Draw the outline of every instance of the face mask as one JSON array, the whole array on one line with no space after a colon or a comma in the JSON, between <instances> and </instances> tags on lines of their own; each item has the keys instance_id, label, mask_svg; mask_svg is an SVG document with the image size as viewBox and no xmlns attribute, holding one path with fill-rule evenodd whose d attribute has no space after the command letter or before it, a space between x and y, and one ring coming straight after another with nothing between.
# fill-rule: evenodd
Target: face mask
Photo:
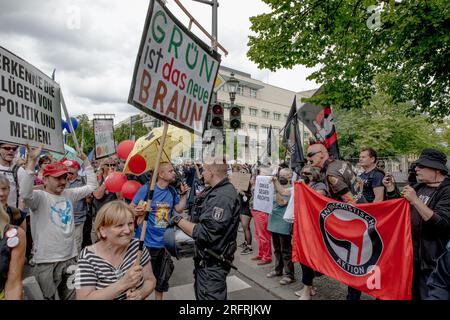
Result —
<instances>
[{"instance_id":1,"label":"face mask","mask_svg":"<svg viewBox=\"0 0 450 320\"><path fill-rule=\"evenodd\" d=\"M285 177L281 177L278 179L280 184L283 185L287 185L289 182Z\"/></svg>"},{"instance_id":2,"label":"face mask","mask_svg":"<svg viewBox=\"0 0 450 320\"><path fill-rule=\"evenodd\" d=\"M307 184L311 183L310 182L310 180L309 176L303 175L301 175L301 179Z\"/></svg>"}]
</instances>

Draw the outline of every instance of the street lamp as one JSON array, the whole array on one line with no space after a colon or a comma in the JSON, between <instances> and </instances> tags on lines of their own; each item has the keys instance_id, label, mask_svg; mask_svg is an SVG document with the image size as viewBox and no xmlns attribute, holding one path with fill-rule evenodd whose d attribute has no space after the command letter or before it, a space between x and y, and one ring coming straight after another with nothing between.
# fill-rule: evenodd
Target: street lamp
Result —
<instances>
[{"instance_id":1,"label":"street lamp","mask_svg":"<svg viewBox=\"0 0 450 320\"><path fill-rule=\"evenodd\" d=\"M235 97L239 83L239 81L234 77L234 73L231 73L231 75L227 82L226 83L228 87L229 97L230 97L231 105L233 105L235 100Z\"/></svg>"}]
</instances>

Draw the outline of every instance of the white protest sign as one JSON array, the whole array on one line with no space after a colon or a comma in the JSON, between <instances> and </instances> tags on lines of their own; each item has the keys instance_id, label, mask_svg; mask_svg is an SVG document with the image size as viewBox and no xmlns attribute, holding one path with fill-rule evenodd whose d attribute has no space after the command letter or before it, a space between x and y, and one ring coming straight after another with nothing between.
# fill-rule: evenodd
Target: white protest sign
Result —
<instances>
[{"instance_id":1,"label":"white protest sign","mask_svg":"<svg viewBox=\"0 0 450 320\"><path fill-rule=\"evenodd\" d=\"M17 144L36 146L43 144L43 149L64 153L64 148L61 123L60 88L58 84L35 67L2 47L0 47L0 140L6 141Z\"/></svg>"},{"instance_id":2,"label":"white protest sign","mask_svg":"<svg viewBox=\"0 0 450 320\"><path fill-rule=\"evenodd\" d=\"M273 209L274 190L274 186L272 182L272 176L257 176L256 179L253 202L253 209L271 214Z\"/></svg>"},{"instance_id":3,"label":"white protest sign","mask_svg":"<svg viewBox=\"0 0 450 320\"><path fill-rule=\"evenodd\" d=\"M94 131L95 153L95 158L100 159L115 154L116 150L114 138L114 130L113 119L94 119L93 122Z\"/></svg>"},{"instance_id":4,"label":"white protest sign","mask_svg":"<svg viewBox=\"0 0 450 320\"><path fill-rule=\"evenodd\" d=\"M157 0L151 0L137 58L131 87L128 102L143 111L152 115L157 118L187 129L199 135L203 134L205 122L209 104L220 62L220 55L210 50L208 46L193 34L180 22L174 17L170 11Z\"/></svg>"}]
</instances>

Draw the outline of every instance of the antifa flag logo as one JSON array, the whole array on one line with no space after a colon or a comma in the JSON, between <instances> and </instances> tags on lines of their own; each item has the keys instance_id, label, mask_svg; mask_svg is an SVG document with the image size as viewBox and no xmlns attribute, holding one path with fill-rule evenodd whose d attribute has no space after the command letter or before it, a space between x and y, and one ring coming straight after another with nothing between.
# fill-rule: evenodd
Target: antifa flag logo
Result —
<instances>
[{"instance_id":1,"label":"antifa flag logo","mask_svg":"<svg viewBox=\"0 0 450 320\"><path fill-rule=\"evenodd\" d=\"M376 219L360 209L345 203L330 203L319 213L320 225L322 236L328 251L332 258L341 269L350 274L356 276L364 276L368 274L377 263L383 251L383 245L381 237L376 228Z\"/></svg>"}]
</instances>

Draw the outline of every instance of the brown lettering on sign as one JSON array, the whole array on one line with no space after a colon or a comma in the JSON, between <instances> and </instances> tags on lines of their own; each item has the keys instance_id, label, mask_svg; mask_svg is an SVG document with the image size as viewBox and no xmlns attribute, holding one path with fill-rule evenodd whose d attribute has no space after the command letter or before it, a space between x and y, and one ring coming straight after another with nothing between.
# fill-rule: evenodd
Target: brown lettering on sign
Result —
<instances>
[{"instance_id":1,"label":"brown lettering on sign","mask_svg":"<svg viewBox=\"0 0 450 320\"><path fill-rule=\"evenodd\" d=\"M151 85L151 78L150 73L146 70L144 68L141 79L140 88L139 101L143 104L145 105L149 97L149 93L148 92Z\"/></svg>"},{"instance_id":2,"label":"brown lettering on sign","mask_svg":"<svg viewBox=\"0 0 450 320\"><path fill-rule=\"evenodd\" d=\"M190 126L194 125L193 124L193 121L196 121L197 123L201 121L201 116L203 112L203 106L201 106L197 107L196 103L194 101L193 108L190 121Z\"/></svg>"},{"instance_id":3,"label":"brown lettering on sign","mask_svg":"<svg viewBox=\"0 0 450 320\"><path fill-rule=\"evenodd\" d=\"M168 107L166 111L166 116L169 117L171 116L168 114L172 113L173 115L172 119L177 119L178 117L178 92L179 91L175 90Z\"/></svg>"},{"instance_id":4,"label":"brown lettering on sign","mask_svg":"<svg viewBox=\"0 0 450 320\"><path fill-rule=\"evenodd\" d=\"M187 107L188 108L184 108L186 107L186 96L183 96L183 98L180 115L180 121L184 123L186 123L187 119L188 119L191 107L191 102L190 98Z\"/></svg>"},{"instance_id":5,"label":"brown lettering on sign","mask_svg":"<svg viewBox=\"0 0 450 320\"><path fill-rule=\"evenodd\" d=\"M164 101L163 101L167 93L167 88L165 84L161 79L158 83L156 92L153 103L153 109L156 109L158 101L159 101L160 109L160 113L163 114L164 112Z\"/></svg>"}]
</instances>

